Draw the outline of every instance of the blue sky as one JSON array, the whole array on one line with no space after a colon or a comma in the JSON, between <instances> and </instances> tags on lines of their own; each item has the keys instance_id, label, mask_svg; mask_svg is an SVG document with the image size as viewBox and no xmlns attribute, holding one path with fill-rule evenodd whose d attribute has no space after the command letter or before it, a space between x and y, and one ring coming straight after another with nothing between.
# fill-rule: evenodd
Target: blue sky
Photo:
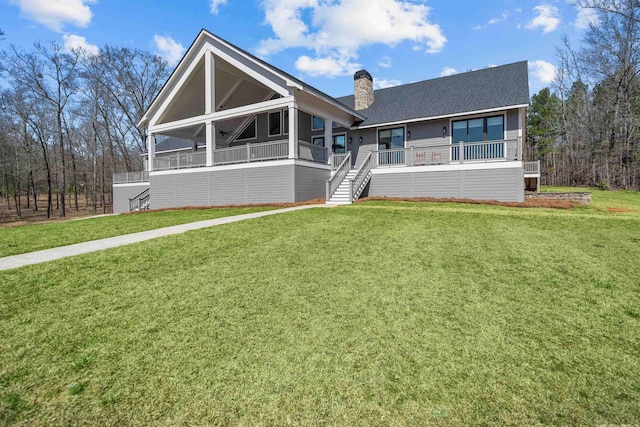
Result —
<instances>
[{"instance_id":1,"label":"blue sky","mask_svg":"<svg viewBox=\"0 0 640 427\"><path fill-rule=\"evenodd\" d=\"M577 8L571 0L484 0L480 1L440 0L419 1L401 0L199 0L163 1L133 0L0 0L0 26L6 33L0 49L13 44L27 49L35 42L57 41L68 48L83 47L90 53L104 44L140 48L162 55L170 64L175 64L203 27L333 96L347 95L353 92L352 75L357 69L366 68L373 76L377 88L427 79L453 73L524 60L529 60L531 94L550 83L556 66L555 47L559 45L562 35L566 34L574 45L578 45L585 29L596 17L591 11Z\"/></svg>"}]
</instances>

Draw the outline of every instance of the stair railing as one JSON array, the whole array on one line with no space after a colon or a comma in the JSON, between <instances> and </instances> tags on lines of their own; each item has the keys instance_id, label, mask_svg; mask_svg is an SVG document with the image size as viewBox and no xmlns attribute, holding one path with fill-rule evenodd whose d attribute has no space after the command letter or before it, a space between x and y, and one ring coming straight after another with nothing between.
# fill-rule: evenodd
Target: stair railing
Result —
<instances>
[{"instance_id":1,"label":"stair railing","mask_svg":"<svg viewBox=\"0 0 640 427\"><path fill-rule=\"evenodd\" d=\"M326 181L326 201L328 201L331 197L349 171L351 166L351 152L348 152L344 159L340 164L337 169L334 175L330 179Z\"/></svg>"},{"instance_id":2,"label":"stair railing","mask_svg":"<svg viewBox=\"0 0 640 427\"><path fill-rule=\"evenodd\" d=\"M369 152L367 156L361 166L357 171L352 180L350 180L350 200L353 201L357 200L369 181L374 163L374 157L372 156L373 152Z\"/></svg>"},{"instance_id":3,"label":"stair railing","mask_svg":"<svg viewBox=\"0 0 640 427\"><path fill-rule=\"evenodd\" d=\"M147 188L140 193L133 197L129 199L129 211L132 212L141 210L148 209L148 203L147 203L150 199L150 188ZM146 203L146 207L144 206Z\"/></svg>"}]
</instances>

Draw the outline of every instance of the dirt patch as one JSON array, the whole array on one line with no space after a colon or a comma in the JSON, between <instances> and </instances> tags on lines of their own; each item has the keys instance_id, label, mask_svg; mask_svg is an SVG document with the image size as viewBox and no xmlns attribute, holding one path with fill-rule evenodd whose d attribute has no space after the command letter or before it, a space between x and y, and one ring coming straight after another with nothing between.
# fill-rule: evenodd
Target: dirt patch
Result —
<instances>
[{"instance_id":1,"label":"dirt patch","mask_svg":"<svg viewBox=\"0 0 640 427\"><path fill-rule=\"evenodd\" d=\"M470 204L492 205L509 207L532 208L570 209L578 204L566 200L528 199L523 202L504 202L493 200L457 199L459 198L431 198L427 197L411 198L374 197L367 197L355 201L358 203L374 200L393 201L422 202L448 202Z\"/></svg>"}]
</instances>

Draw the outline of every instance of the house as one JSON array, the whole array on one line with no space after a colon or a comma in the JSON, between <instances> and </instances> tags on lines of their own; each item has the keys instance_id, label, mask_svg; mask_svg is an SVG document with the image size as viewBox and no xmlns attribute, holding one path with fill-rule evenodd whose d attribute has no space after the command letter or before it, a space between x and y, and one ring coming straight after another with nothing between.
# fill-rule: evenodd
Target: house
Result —
<instances>
[{"instance_id":1,"label":"house","mask_svg":"<svg viewBox=\"0 0 640 427\"><path fill-rule=\"evenodd\" d=\"M321 198L337 203L349 203L363 196L464 198L523 201L526 178L529 186L536 187L539 179L537 164L522 162L522 145L529 96L527 62L521 62L378 90L374 90L373 78L365 69L354 74L354 95L333 98L209 32L202 29L138 125L148 128L147 152L143 154L145 171L114 175L114 212L187 206L233 205L302 201Z\"/></svg>"}]
</instances>

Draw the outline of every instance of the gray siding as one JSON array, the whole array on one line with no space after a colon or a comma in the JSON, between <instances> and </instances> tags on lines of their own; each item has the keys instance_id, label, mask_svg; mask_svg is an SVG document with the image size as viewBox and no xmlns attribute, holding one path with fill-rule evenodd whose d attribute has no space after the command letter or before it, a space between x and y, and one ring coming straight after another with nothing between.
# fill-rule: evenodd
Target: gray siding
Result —
<instances>
[{"instance_id":1,"label":"gray siding","mask_svg":"<svg viewBox=\"0 0 640 427\"><path fill-rule=\"evenodd\" d=\"M113 213L122 213L129 212L129 199L139 194L146 189L149 188L149 183L142 183L138 185L127 185L123 186L113 185Z\"/></svg>"},{"instance_id":2,"label":"gray siding","mask_svg":"<svg viewBox=\"0 0 640 427\"><path fill-rule=\"evenodd\" d=\"M195 206L236 205L287 202L294 202L294 168L291 164L287 166L259 167L239 169L167 174L151 176L151 209L157 209L175 207Z\"/></svg>"},{"instance_id":3,"label":"gray siding","mask_svg":"<svg viewBox=\"0 0 640 427\"><path fill-rule=\"evenodd\" d=\"M518 110L510 110L507 112L506 125L506 135L507 133L506 139L517 139L518 135L518 114L519 114Z\"/></svg>"},{"instance_id":4,"label":"gray siding","mask_svg":"<svg viewBox=\"0 0 640 427\"><path fill-rule=\"evenodd\" d=\"M295 179L296 201L304 201L319 198L324 198L326 195L326 182L330 177L330 170L303 166L296 166Z\"/></svg>"},{"instance_id":5,"label":"gray siding","mask_svg":"<svg viewBox=\"0 0 640 427\"><path fill-rule=\"evenodd\" d=\"M523 168L517 168L450 171L427 171L372 175L368 196L407 197L462 198L481 200L515 201L522 202L524 198L524 189Z\"/></svg>"}]
</instances>

